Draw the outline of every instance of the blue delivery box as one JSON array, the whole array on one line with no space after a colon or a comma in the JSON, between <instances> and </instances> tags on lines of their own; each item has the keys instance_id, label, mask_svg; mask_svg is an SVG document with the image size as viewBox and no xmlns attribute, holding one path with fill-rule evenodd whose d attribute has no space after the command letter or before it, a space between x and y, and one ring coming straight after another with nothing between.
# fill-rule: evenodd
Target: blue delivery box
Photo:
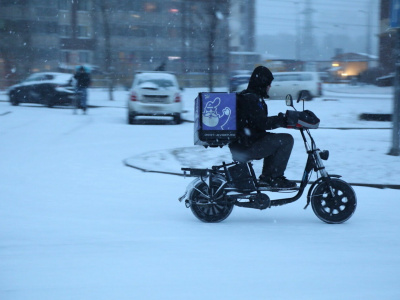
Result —
<instances>
[{"instance_id":1,"label":"blue delivery box","mask_svg":"<svg viewBox=\"0 0 400 300\"><path fill-rule=\"evenodd\" d=\"M236 139L237 130L236 113L236 93L217 93L201 92L195 100L194 117L194 145L213 146L223 146L228 144Z\"/></svg>"}]
</instances>

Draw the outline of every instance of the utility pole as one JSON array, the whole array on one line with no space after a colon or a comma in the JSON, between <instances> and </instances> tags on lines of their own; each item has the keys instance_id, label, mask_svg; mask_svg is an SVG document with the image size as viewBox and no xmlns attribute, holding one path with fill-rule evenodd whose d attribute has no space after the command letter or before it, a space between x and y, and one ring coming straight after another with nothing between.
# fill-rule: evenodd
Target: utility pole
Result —
<instances>
[{"instance_id":1,"label":"utility pole","mask_svg":"<svg viewBox=\"0 0 400 300\"><path fill-rule=\"evenodd\" d=\"M188 69L187 64L187 57L188 59L187 51L188 37L187 32L188 34L188 30L187 23L188 25L187 18L187 2L182 0L181 5L181 26L182 30L181 35L182 36L181 43L181 71L183 75L187 73Z\"/></svg>"},{"instance_id":2,"label":"utility pole","mask_svg":"<svg viewBox=\"0 0 400 300\"><path fill-rule=\"evenodd\" d=\"M395 85L394 96L393 103L394 101L392 119L393 124L392 141L392 147L388 154L395 156L400 156L400 28L396 28L396 53L395 76Z\"/></svg>"},{"instance_id":3,"label":"utility pole","mask_svg":"<svg viewBox=\"0 0 400 300\"><path fill-rule=\"evenodd\" d=\"M371 35L372 37L371 23L372 13L371 15L372 7L372 0L371 0L367 8L367 36L366 47L367 55L371 55Z\"/></svg>"},{"instance_id":4,"label":"utility pole","mask_svg":"<svg viewBox=\"0 0 400 300\"><path fill-rule=\"evenodd\" d=\"M367 3L366 10L359 10L359 12L364 13L366 16L366 45L365 52L366 50L366 55L368 55L368 63L370 60L370 56L372 51L371 48L372 24L372 18L373 0L371 0Z\"/></svg>"},{"instance_id":5,"label":"utility pole","mask_svg":"<svg viewBox=\"0 0 400 300\"><path fill-rule=\"evenodd\" d=\"M312 8L312 4L311 0L306 0L305 7L305 9L303 13L304 15L304 32L302 42L302 49L304 49L304 51L302 51L302 55L304 59L308 62L315 60L315 54L313 32L314 24L313 26L312 13L313 15L314 11Z\"/></svg>"},{"instance_id":6,"label":"utility pole","mask_svg":"<svg viewBox=\"0 0 400 300\"><path fill-rule=\"evenodd\" d=\"M400 0L391 0L391 4L390 9L391 15L390 26L396 30L396 53L395 76L395 85L394 96L393 103L394 101L392 120L393 124L392 145L389 155L398 156L400 155L400 99Z\"/></svg>"},{"instance_id":7,"label":"utility pole","mask_svg":"<svg viewBox=\"0 0 400 300\"><path fill-rule=\"evenodd\" d=\"M300 60L301 59L300 50L300 32L299 27L300 29L299 22L299 11L298 9L299 3L300 2L297 1L293 2L295 5L295 15L296 13L295 20L295 24L296 28L295 33L296 37L295 42L295 49L296 53L295 54L296 60Z\"/></svg>"}]
</instances>

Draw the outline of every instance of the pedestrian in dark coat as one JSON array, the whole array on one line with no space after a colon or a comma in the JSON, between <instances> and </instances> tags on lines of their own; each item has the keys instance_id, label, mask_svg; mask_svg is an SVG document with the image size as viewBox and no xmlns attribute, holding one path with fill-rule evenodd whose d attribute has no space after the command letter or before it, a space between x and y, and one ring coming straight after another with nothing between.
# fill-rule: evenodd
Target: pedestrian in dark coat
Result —
<instances>
[{"instance_id":1,"label":"pedestrian in dark coat","mask_svg":"<svg viewBox=\"0 0 400 300\"><path fill-rule=\"evenodd\" d=\"M270 70L264 66L260 66L255 68L251 76L247 89L237 94L237 107L238 139L229 144L233 159L240 162L245 162L255 159L264 159L262 173L259 178L259 182L260 186L266 186L276 188L292 188L296 187L296 183L287 179L284 175L293 146L294 140L290 134L282 133L276 133L266 132L269 130L287 126L286 118L284 114L280 113L276 116L268 116L268 107L263 98L269 98L268 93L274 78Z\"/></svg>"},{"instance_id":2,"label":"pedestrian in dark coat","mask_svg":"<svg viewBox=\"0 0 400 300\"><path fill-rule=\"evenodd\" d=\"M77 108L82 108L82 109L86 114L87 106L87 89L90 85L91 83L91 79L90 75L86 70L84 66L80 66L74 76L76 80L76 86Z\"/></svg>"}]
</instances>

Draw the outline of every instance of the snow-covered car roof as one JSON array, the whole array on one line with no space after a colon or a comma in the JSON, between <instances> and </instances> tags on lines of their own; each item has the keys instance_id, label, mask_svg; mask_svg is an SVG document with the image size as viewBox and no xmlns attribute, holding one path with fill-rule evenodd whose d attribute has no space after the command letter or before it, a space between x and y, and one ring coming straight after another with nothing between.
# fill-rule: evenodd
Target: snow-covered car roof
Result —
<instances>
[{"instance_id":1,"label":"snow-covered car roof","mask_svg":"<svg viewBox=\"0 0 400 300\"><path fill-rule=\"evenodd\" d=\"M164 79L175 80L176 78L176 76L175 75L171 73L154 71L155 72L141 72L136 74L135 77L139 77L143 79L151 79L155 78L160 79Z\"/></svg>"},{"instance_id":2,"label":"snow-covered car roof","mask_svg":"<svg viewBox=\"0 0 400 300\"><path fill-rule=\"evenodd\" d=\"M72 78L73 80L73 75L68 73L52 72L37 72L39 73L34 73L27 77L26 79L19 83L8 88L8 90L12 89L12 88L20 86L24 86L32 84L32 82L49 83L63 85L67 84Z\"/></svg>"},{"instance_id":3,"label":"snow-covered car roof","mask_svg":"<svg viewBox=\"0 0 400 300\"><path fill-rule=\"evenodd\" d=\"M68 81L72 78L73 75L68 73L52 72L38 72L40 73L35 73L29 76L27 79L32 78L30 77L37 78L41 78L38 80L43 81L49 81L57 83L57 82L62 83L64 83Z\"/></svg>"}]
</instances>

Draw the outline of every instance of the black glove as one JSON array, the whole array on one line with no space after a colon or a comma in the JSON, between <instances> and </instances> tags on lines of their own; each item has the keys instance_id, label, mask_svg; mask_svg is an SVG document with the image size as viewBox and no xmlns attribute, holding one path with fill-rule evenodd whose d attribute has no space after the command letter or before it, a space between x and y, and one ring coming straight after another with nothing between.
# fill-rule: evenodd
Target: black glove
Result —
<instances>
[{"instance_id":1,"label":"black glove","mask_svg":"<svg viewBox=\"0 0 400 300\"><path fill-rule=\"evenodd\" d=\"M297 111L289 110L287 110L286 113L286 118L287 116L286 122L287 120L287 126L290 127L295 127L298 121L299 115L298 117L299 113Z\"/></svg>"},{"instance_id":2,"label":"black glove","mask_svg":"<svg viewBox=\"0 0 400 300\"><path fill-rule=\"evenodd\" d=\"M286 115L280 112L277 117L277 125L280 127L287 127L287 120Z\"/></svg>"}]
</instances>

